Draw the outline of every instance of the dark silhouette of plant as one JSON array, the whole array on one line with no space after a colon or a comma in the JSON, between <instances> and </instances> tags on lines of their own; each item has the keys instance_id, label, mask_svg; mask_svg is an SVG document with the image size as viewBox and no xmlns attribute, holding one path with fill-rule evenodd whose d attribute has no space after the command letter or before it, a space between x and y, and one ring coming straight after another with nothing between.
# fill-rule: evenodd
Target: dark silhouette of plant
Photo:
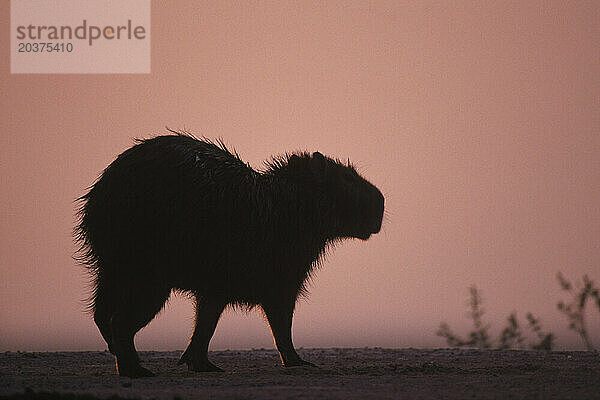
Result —
<instances>
[{"instance_id":1,"label":"dark silhouette of plant","mask_svg":"<svg viewBox=\"0 0 600 400\"><path fill-rule=\"evenodd\" d=\"M490 326L483 323L483 315L485 314L485 310L481 307L482 299L475 285L469 288L470 294L470 299L469 303L470 309L468 316L473 320L473 329L469 334L469 339L467 340L455 335L446 323L441 323L436 335L445 337L449 346L454 347L476 347L482 349L492 348L489 338L490 338L488 331Z\"/></svg>"},{"instance_id":2,"label":"dark silhouette of plant","mask_svg":"<svg viewBox=\"0 0 600 400\"><path fill-rule=\"evenodd\" d=\"M476 347L482 349L488 349L494 347L489 334L490 325L483 322L484 309L481 307L482 299L477 288L474 286L469 287L470 295L470 299L469 303L470 309L468 315L473 321L473 329L469 334L469 339L464 339L453 333L447 323L441 323L436 335L446 338L447 344L452 347ZM516 313L513 311L507 319L507 324L500 334L496 348L500 349L523 348L526 337L520 326ZM551 350L553 346L554 336L552 333L544 334L538 319L535 318L533 314L527 312L528 327L537 337L538 341L529 344L529 348L540 350Z\"/></svg>"},{"instance_id":3,"label":"dark silhouette of plant","mask_svg":"<svg viewBox=\"0 0 600 400\"><path fill-rule=\"evenodd\" d=\"M499 340L499 344L498 348L503 349L520 348L525 340L525 338L521 329L515 312L514 312L507 318L508 324L502 331Z\"/></svg>"},{"instance_id":4,"label":"dark silhouette of plant","mask_svg":"<svg viewBox=\"0 0 600 400\"><path fill-rule=\"evenodd\" d=\"M568 291L572 298L570 302L566 303L561 300L557 305L558 309L567 316L569 323L569 328L579 334L588 350L594 351L595 349L588 335L585 319L585 308L588 298L595 301L600 311L600 297L598 288L595 287L593 281L590 280L587 275L583 275L583 284L578 284L577 288L559 272L557 275L558 280L563 290Z\"/></svg>"},{"instance_id":5,"label":"dark silhouette of plant","mask_svg":"<svg viewBox=\"0 0 600 400\"><path fill-rule=\"evenodd\" d=\"M539 342L531 344L531 348L537 350L552 350L554 339L554 335L551 333L544 333L541 328L538 318L537 320L532 313L527 313L526 316L530 329L537 335Z\"/></svg>"}]
</instances>

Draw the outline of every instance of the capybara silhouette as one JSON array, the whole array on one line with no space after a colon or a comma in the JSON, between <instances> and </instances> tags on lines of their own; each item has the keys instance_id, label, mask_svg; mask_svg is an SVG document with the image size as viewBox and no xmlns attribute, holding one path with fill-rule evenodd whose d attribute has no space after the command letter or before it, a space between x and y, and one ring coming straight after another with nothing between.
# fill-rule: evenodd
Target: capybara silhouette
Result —
<instances>
[{"instance_id":1,"label":"capybara silhouette","mask_svg":"<svg viewBox=\"0 0 600 400\"><path fill-rule=\"evenodd\" d=\"M262 171L254 170L220 141L200 140L186 132L173 134L139 140L109 165L85 195L81 197L75 236L81 247L77 258L88 267L93 279L93 290L89 305L95 322L111 353L115 355L119 375L131 377L153 376L152 372L141 366L134 344L134 335L160 311L173 290L191 294L195 300L195 327L188 346L179 362L194 371L221 371L207 359L208 344L225 307L262 308L270 327L284 367L313 365L298 357L291 339L292 316L298 297L306 293L306 282L328 248L344 238L366 239L380 231L384 209L384 197L376 187L360 176L352 165L315 153L300 152L272 158Z\"/></svg>"}]
</instances>

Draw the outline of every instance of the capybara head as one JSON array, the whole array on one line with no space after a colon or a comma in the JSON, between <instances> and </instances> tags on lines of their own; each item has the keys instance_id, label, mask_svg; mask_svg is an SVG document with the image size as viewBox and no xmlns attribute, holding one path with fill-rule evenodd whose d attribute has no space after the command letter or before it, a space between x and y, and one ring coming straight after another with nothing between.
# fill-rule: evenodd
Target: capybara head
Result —
<instances>
[{"instance_id":1,"label":"capybara head","mask_svg":"<svg viewBox=\"0 0 600 400\"><path fill-rule=\"evenodd\" d=\"M291 171L302 172L298 175L306 177L313 183L313 193L320 205L324 224L333 229L333 236L343 238L358 238L364 240L368 239L371 235L380 231L384 212L384 198L382 194L375 186L359 175L355 168L349 163L343 163L325 156L316 151L311 155L306 153L299 155L292 155L287 162Z\"/></svg>"}]
</instances>

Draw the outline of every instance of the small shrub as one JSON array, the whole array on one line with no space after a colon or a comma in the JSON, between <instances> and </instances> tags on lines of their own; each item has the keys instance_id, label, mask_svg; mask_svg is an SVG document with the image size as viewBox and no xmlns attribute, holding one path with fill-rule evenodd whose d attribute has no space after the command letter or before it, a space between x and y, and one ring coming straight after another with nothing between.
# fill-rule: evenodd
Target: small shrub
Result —
<instances>
[{"instance_id":1,"label":"small shrub","mask_svg":"<svg viewBox=\"0 0 600 400\"><path fill-rule=\"evenodd\" d=\"M469 303L470 309L468 315L473 322L473 329L469 334L468 339L464 339L453 333L448 324L443 322L436 333L437 335L445 338L449 347L473 347L483 349L487 349L495 347L499 349L524 348L526 337L519 323L516 312L511 313L507 320L507 324L502 331L495 346L491 341L489 331L491 325L483 323L483 316L485 312L481 305L482 301L481 295L475 285L469 288L470 294L470 299ZM528 328L537 336L537 341L529 343L530 348L538 350L551 350L554 343L554 335L551 333L543 333L539 320L532 314L527 312Z\"/></svg>"},{"instance_id":2,"label":"small shrub","mask_svg":"<svg viewBox=\"0 0 600 400\"><path fill-rule=\"evenodd\" d=\"M585 315L585 308L588 299L595 301L600 312L600 297L598 288L596 288L593 282L589 279L587 275L583 275L583 284L572 285L560 272L557 277L562 289L571 295L571 300L568 304L561 300L557 305L559 311L566 315L569 322L569 329L574 331L579 334L588 350L594 351L595 349L589 337L586 326Z\"/></svg>"}]
</instances>

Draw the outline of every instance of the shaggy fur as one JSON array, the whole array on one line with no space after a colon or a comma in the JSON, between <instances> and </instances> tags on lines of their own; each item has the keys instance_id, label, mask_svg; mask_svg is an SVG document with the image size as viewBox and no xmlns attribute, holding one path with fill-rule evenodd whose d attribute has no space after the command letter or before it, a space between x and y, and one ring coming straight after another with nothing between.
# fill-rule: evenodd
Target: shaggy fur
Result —
<instances>
[{"instance_id":1,"label":"shaggy fur","mask_svg":"<svg viewBox=\"0 0 600 400\"><path fill-rule=\"evenodd\" d=\"M196 300L196 321L194 334L180 361L196 372L220 370L207 359L208 345L223 309L229 305L247 307L259 306L264 310L284 365L291 366L308 364L297 355L291 342L291 325L294 306L298 296L304 293L307 280L329 245L344 238L359 238L365 240L380 230L384 207L384 198L378 189L360 176L352 166L316 153L298 153L272 159L263 171L255 171L221 143L197 139L187 133L140 140L108 166L86 195L81 197L80 220L74 232L81 246L80 261L88 266L93 278L93 293L89 304L95 321L110 350L117 358L117 368L121 375L135 377L153 375L140 365L133 343L134 334L152 320L174 290L190 293Z\"/></svg>"}]
</instances>

